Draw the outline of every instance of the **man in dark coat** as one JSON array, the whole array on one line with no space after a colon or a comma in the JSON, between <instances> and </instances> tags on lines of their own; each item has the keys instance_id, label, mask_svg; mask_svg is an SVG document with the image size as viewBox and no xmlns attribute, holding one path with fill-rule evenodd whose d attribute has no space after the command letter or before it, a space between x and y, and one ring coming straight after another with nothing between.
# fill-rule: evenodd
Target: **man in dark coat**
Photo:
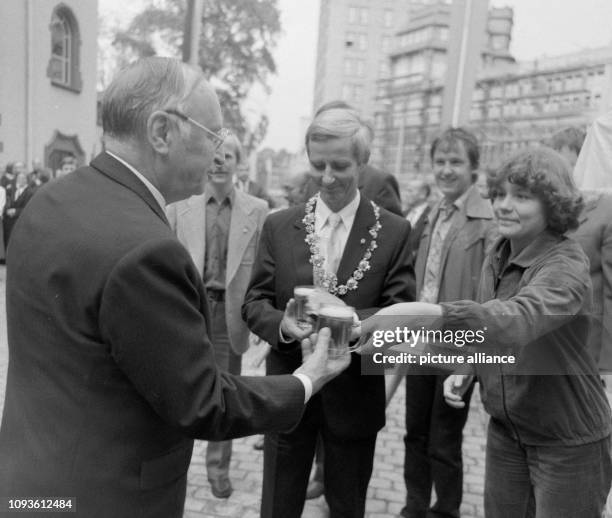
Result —
<instances>
[{"instance_id":1,"label":"man in dark coat","mask_svg":"<svg viewBox=\"0 0 612 518\"><path fill-rule=\"evenodd\" d=\"M102 115L106 150L87 166L53 182L34 197L15 227L7 258L7 304L9 359L5 405L0 432L0 497L72 497L78 518L181 518L194 438L219 440L268 431L289 430L300 421L306 400L330 377L349 364L345 358L327 361L326 332L321 331L315 352L292 376L245 378L218 372L208 337L208 309L201 277L187 250L175 238L164 215L164 205L202 192L203 179L214 161L222 161L221 111L215 93L198 70L171 58L147 58L123 70L104 93Z\"/></svg>"},{"instance_id":2,"label":"man in dark coat","mask_svg":"<svg viewBox=\"0 0 612 518\"><path fill-rule=\"evenodd\" d=\"M321 191L315 200L270 215L264 225L252 277L243 308L243 315L251 331L270 344L272 349L267 359L267 375L291 372L302 360L298 342L309 332L297 327L286 307L295 286L318 284L354 308L361 319L396 301L414 299L414 279L409 242L410 226L406 220L372 204L358 189L359 171L366 165L369 155L369 131L353 110L338 108L320 113L310 125L306 139L312 177ZM290 433L267 433L264 448L264 473L261 516L265 518L299 518L302 512L317 436L321 434L325 452L325 496L330 508L330 516L363 517L367 488L372 470L376 435L385 423L385 394L383 376L361 375L360 357L354 353L350 367L309 403L298 427Z\"/></svg>"}]
</instances>

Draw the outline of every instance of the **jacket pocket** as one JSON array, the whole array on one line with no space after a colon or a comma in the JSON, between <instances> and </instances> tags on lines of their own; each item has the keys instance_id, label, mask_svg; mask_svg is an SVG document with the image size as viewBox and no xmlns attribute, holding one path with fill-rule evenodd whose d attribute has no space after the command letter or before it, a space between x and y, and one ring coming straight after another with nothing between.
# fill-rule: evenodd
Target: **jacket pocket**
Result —
<instances>
[{"instance_id":1,"label":"jacket pocket","mask_svg":"<svg viewBox=\"0 0 612 518\"><path fill-rule=\"evenodd\" d=\"M152 489L163 486L173 481L186 474L191 460L193 444L190 444L174 450L154 459L142 462L140 473L140 488L144 490Z\"/></svg>"}]
</instances>

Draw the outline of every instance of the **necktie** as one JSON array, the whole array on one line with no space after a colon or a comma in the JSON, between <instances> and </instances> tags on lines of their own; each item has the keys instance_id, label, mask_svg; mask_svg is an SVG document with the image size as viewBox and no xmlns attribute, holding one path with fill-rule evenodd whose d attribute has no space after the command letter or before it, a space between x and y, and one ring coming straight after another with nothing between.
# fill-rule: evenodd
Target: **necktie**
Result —
<instances>
[{"instance_id":1,"label":"necktie","mask_svg":"<svg viewBox=\"0 0 612 518\"><path fill-rule=\"evenodd\" d=\"M342 219L338 213L331 213L328 217L327 223L331 229L327 245L326 266L327 271L336 274L342 255L340 239L340 232L342 223Z\"/></svg>"},{"instance_id":2,"label":"necktie","mask_svg":"<svg viewBox=\"0 0 612 518\"><path fill-rule=\"evenodd\" d=\"M444 241L450 229L454 208L452 205L442 204L433 232L430 243L422 289L419 299L419 301L434 303L438 303L438 298L440 278L439 279L441 256Z\"/></svg>"}]
</instances>

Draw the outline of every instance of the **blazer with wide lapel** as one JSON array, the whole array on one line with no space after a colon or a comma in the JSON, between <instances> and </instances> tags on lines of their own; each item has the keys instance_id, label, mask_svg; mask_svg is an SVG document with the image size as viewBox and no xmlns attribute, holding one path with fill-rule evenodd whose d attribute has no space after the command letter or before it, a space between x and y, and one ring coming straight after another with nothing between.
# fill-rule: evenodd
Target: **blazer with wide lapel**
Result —
<instances>
[{"instance_id":1,"label":"blazer with wide lapel","mask_svg":"<svg viewBox=\"0 0 612 518\"><path fill-rule=\"evenodd\" d=\"M472 185L469 189L465 201L445 239L441 251L439 281L440 287L438 297L439 302L466 299L475 300L482 265L486 252L496 237L496 227L490 202L481 197L476 187ZM430 212L418 246L415 268L417 291L418 298L422 288L432 235L442 202L442 199Z\"/></svg>"},{"instance_id":2,"label":"blazer with wide lapel","mask_svg":"<svg viewBox=\"0 0 612 518\"><path fill-rule=\"evenodd\" d=\"M249 281L259 235L267 210L266 203L235 188L231 213L225 283L226 289L226 318L231 347L238 355L247 351L249 331L241 316L241 307ZM175 229L177 237L189 252L201 275L203 276L206 257L206 209L205 202L206 194L201 194L169 206L167 210L171 226Z\"/></svg>"}]
</instances>

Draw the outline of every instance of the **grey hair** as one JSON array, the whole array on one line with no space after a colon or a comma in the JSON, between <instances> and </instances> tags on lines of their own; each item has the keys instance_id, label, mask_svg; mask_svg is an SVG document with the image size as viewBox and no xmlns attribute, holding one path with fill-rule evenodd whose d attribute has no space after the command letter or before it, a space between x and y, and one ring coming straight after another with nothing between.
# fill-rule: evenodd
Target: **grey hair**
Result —
<instances>
[{"instance_id":1,"label":"grey hair","mask_svg":"<svg viewBox=\"0 0 612 518\"><path fill-rule=\"evenodd\" d=\"M102 100L102 124L104 134L118 139L137 138L145 135L148 117L156 110L162 110L171 107L181 109L186 101L203 79L201 72L194 68L175 59L159 57L149 57L135 62L120 71L105 91Z\"/></svg>"},{"instance_id":2,"label":"grey hair","mask_svg":"<svg viewBox=\"0 0 612 518\"><path fill-rule=\"evenodd\" d=\"M370 128L358 115L355 110L344 108L332 108L320 112L315 117L307 129L305 140L307 153L309 154L309 146L310 142L322 142L334 139L349 138L351 142L351 147L354 157L359 165L367 164L370 154Z\"/></svg>"}]
</instances>

